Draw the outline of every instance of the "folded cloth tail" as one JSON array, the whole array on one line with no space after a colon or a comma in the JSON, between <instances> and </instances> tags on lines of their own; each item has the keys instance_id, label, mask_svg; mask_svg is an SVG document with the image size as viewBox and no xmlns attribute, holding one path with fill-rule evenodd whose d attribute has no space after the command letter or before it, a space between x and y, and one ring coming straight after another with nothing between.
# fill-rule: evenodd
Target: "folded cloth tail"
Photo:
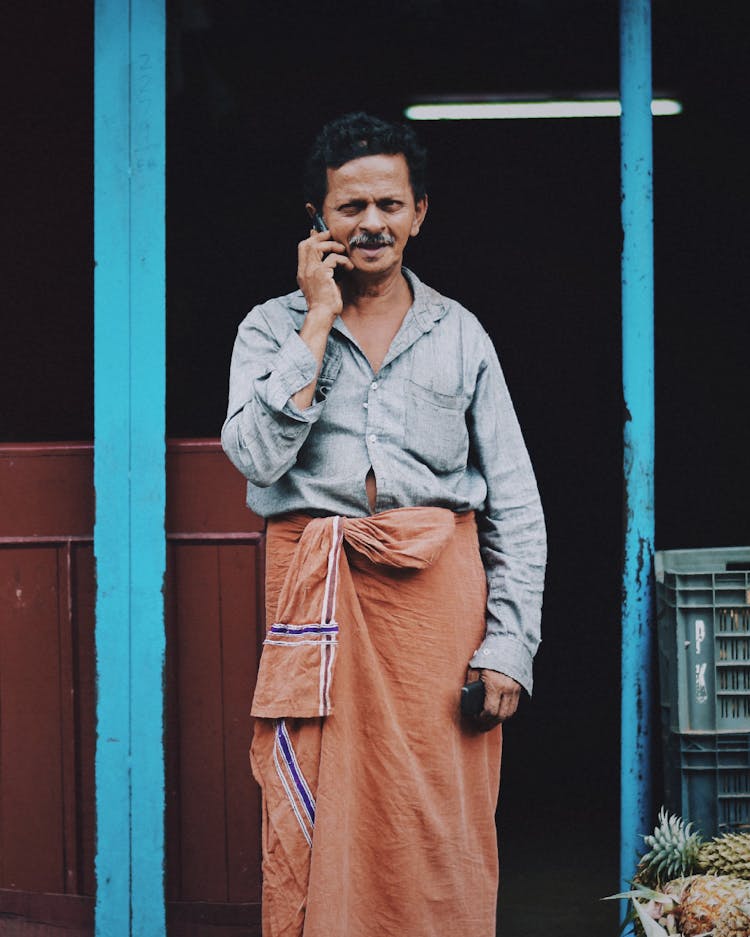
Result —
<instances>
[{"instance_id":1,"label":"folded cloth tail","mask_svg":"<svg viewBox=\"0 0 750 937\"><path fill-rule=\"evenodd\" d=\"M271 718L327 716L333 709L331 693L340 626L336 614L341 582L350 578L346 553L342 548L343 541L374 563L401 569L424 569L432 564L447 544L454 531L455 515L446 508L400 508L364 518L344 518L337 516L311 519L304 528L281 590L275 619L269 628L264 642L251 712L254 717Z\"/></svg>"}]
</instances>

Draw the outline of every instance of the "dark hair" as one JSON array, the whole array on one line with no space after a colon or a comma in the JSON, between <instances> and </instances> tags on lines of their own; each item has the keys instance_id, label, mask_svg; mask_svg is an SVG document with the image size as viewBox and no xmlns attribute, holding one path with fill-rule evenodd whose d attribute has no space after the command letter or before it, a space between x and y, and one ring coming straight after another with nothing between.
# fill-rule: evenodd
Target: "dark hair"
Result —
<instances>
[{"instance_id":1,"label":"dark hair","mask_svg":"<svg viewBox=\"0 0 750 937\"><path fill-rule=\"evenodd\" d=\"M384 154L403 154L408 165L410 182L415 202L425 197L426 150L419 142L412 128L407 125L391 123L362 112L345 115L326 124L316 137L306 163L304 179L304 197L320 210L327 191L327 168L337 168L350 161L364 156Z\"/></svg>"}]
</instances>

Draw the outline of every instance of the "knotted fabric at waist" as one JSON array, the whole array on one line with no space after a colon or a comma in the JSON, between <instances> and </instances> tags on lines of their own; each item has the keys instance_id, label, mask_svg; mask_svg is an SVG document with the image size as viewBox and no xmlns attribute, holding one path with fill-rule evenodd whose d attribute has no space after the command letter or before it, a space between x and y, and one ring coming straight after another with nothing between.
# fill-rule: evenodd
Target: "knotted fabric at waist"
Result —
<instances>
[{"instance_id":1,"label":"knotted fabric at waist","mask_svg":"<svg viewBox=\"0 0 750 937\"><path fill-rule=\"evenodd\" d=\"M332 712L331 692L340 626L337 610L344 628L358 607L343 542L375 564L402 570L421 570L432 564L452 537L457 526L473 518L473 512L458 514L444 508L417 507L397 509L366 517L350 518L338 516L315 518L297 512L272 522L300 532L299 540L280 593L274 621L268 629L263 647L251 715L263 718L307 717L327 716ZM397 601L397 596L384 596L384 601Z\"/></svg>"}]
</instances>

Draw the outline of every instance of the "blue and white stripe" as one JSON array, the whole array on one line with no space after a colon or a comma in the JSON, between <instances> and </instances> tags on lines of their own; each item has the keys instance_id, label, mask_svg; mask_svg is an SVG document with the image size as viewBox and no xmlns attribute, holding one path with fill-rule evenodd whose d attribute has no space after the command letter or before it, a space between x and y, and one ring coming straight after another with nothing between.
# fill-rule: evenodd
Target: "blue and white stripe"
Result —
<instances>
[{"instance_id":1,"label":"blue and white stripe","mask_svg":"<svg viewBox=\"0 0 750 937\"><path fill-rule=\"evenodd\" d=\"M312 847L312 837L315 819L315 801L308 784L300 767L284 720L277 720L275 732L274 751L274 763L280 780L302 832L309 846Z\"/></svg>"}]
</instances>

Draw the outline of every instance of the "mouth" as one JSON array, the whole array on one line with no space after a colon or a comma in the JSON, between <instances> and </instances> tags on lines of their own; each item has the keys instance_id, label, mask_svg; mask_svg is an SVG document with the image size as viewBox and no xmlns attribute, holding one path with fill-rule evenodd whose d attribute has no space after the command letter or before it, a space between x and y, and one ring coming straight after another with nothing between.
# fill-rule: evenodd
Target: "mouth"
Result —
<instances>
[{"instance_id":1,"label":"mouth","mask_svg":"<svg viewBox=\"0 0 750 937\"><path fill-rule=\"evenodd\" d=\"M357 245L356 249L366 256L375 256L385 249L387 245L380 244L378 245Z\"/></svg>"}]
</instances>

